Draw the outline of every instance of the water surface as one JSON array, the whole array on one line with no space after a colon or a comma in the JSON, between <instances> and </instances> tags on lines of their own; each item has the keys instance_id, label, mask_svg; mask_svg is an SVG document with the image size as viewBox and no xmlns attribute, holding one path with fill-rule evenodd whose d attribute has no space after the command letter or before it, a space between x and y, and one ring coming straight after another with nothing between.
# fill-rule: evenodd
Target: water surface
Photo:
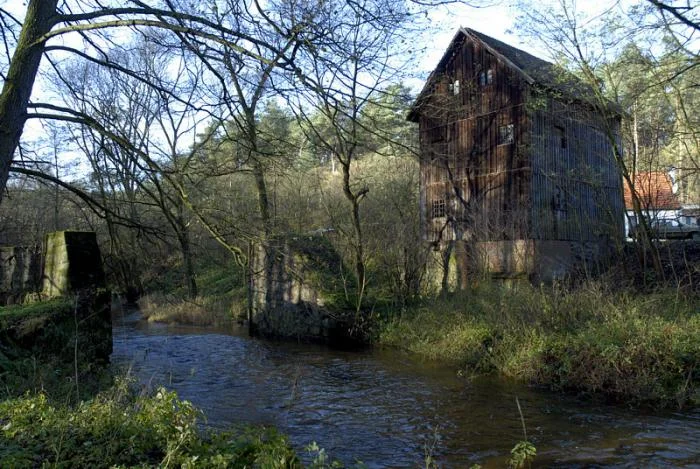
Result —
<instances>
[{"instance_id":1,"label":"water surface","mask_svg":"<svg viewBox=\"0 0 700 469\"><path fill-rule=\"evenodd\" d=\"M248 338L244 330L220 330L150 324L140 320L136 313L115 322L113 364L118 367L129 367L132 374L146 386L166 385L204 411L211 427L223 428L242 422L274 425L288 435L298 451L314 440L335 458L350 464L358 458L370 467L420 467L429 453L443 467L466 467L477 462L485 467L503 467L513 445L524 437L515 399L517 395L522 408L529 437L538 448L537 467L700 467L700 411L652 413L615 406L593 404L493 378L468 379L457 376L454 369L391 350L340 351L317 345L271 342Z\"/></svg>"}]
</instances>

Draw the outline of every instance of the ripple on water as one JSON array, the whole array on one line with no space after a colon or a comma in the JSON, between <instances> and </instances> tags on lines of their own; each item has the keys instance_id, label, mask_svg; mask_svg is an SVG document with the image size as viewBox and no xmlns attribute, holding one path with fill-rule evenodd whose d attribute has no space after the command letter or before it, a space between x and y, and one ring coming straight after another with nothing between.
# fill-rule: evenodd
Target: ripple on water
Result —
<instances>
[{"instance_id":1,"label":"ripple on water","mask_svg":"<svg viewBox=\"0 0 700 469\"><path fill-rule=\"evenodd\" d=\"M313 440L343 462L361 459L370 467L416 467L423 463L426 452L434 454L444 467L465 467L477 462L487 467L501 467L514 443L522 439L522 427L514 400L517 395L523 409L529 435L538 449L538 463L554 467L627 467L700 466L700 412L647 414L610 406L582 404L571 398L542 392L494 378L482 378L469 381L457 377L452 369L415 360L391 351L339 352L320 346L267 342L249 338L239 331L225 333L199 328L157 326L142 322L132 315L127 321L115 325L113 362L116 367L127 367L144 384L169 386L204 411L211 426L221 428L242 422L274 425L290 435L292 443L300 449Z\"/></svg>"}]
</instances>

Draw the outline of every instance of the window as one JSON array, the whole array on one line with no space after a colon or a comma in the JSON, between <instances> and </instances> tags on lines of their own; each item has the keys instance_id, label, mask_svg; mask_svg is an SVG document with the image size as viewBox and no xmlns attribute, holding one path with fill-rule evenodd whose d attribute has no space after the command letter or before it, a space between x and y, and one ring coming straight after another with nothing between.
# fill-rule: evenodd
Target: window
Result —
<instances>
[{"instance_id":1,"label":"window","mask_svg":"<svg viewBox=\"0 0 700 469\"><path fill-rule=\"evenodd\" d=\"M559 141L560 148L565 149L567 148L567 146L566 131L564 127L559 126L555 126L555 130L557 138Z\"/></svg>"},{"instance_id":2,"label":"window","mask_svg":"<svg viewBox=\"0 0 700 469\"><path fill-rule=\"evenodd\" d=\"M484 71L480 71L478 75L478 83L481 87L493 84L494 74L493 70L489 68L488 70Z\"/></svg>"},{"instance_id":3,"label":"window","mask_svg":"<svg viewBox=\"0 0 700 469\"><path fill-rule=\"evenodd\" d=\"M567 202L565 194L561 187L556 186L552 198L552 208L554 212L557 221L562 221L566 220L567 216Z\"/></svg>"},{"instance_id":4,"label":"window","mask_svg":"<svg viewBox=\"0 0 700 469\"><path fill-rule=\"evenodd\" d=\"M439 200L434 200L432 203L432 218L435 218L444 217L446 213L446 207L445 200L443 199L437 199Z\"/></svg>"},{"instance_id":5,"label":"window","mask_svg":"<svg viewBox=\"0 0 700 469\"><path fill-rule=\"evenodd\" d=\"M514 124L508 124L499 127L498 138L498 145L508 144L512 144L514 141Z\"/></svg>"},{"instance_id":6,"label":"window","mask_svg":"<svg viewBox=\"0 0 700 469\"><path fill-rule=\"evenodd\" d=\"M459 80L455 80L451 85L450 83L450 88L454 95L459 95L460 91L460 84Z\"/></svg>"}]
</instances>

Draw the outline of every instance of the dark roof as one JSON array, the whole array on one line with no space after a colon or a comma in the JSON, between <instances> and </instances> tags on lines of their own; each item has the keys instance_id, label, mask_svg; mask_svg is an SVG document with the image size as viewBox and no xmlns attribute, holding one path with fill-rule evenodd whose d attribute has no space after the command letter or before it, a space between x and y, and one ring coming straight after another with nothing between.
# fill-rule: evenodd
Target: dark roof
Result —
<instances>
[{"instance_id":1,"label":"dark roof","mask_svg":"<svg viewBox=\"0 0 700 469\"><path fill-rule=\"evenodd\" d=\"M528 81L551 86L560 84L563 76L562 70L553 64L494 38L469 28L460 28L465 34L469 34L476 37L508 61L523 73Z\"/></svg>"},{"instance_id":2,"label":"dark roof","mask_svg":"<svg viewBox=\"0 0 700 469\"><path fill-rule=\"evenodd\" d=\"M653 171L651 172L641 172L634 175L633 180L635 189L638 195L642 210L675 210L681 208L681 204L673 190L671 178L667 173L659 171ZM633 209L632 193L628 183L625 180L624 189L624 199L626 209L631 210Z\"/></svg>"},{"instance_id":3,"label":"dark roof","mask_svg":"<svg viewBox=\"0 0 700 469\"><path fill-rule=\"evenodd\" d=\"M473 29L463 27L458 30L435 70L431 74L408 115L408 120L415 120L420 103L430 84L439 74L443 72L456 47L461 44L458 40L464 37L472 37L484 44L491 52L505 61L508 65L521 74L530 85L538 85L544 88L561 94L575 100L594 103L595 97L593 89L583 83L571 73L556 65ZM614 106L609 106L615 113L621 112Z\"/></svg>"}]
</instances>

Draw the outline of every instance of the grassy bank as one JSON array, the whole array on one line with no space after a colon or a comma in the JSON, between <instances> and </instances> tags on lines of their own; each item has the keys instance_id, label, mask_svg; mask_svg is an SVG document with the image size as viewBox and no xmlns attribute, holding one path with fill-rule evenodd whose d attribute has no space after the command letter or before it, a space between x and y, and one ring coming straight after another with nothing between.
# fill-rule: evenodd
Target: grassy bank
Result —
<instances>
[{"instance_id":1,"label":"grassy bank","mask_svg":"<svg viewBox=\"0 0 700 469\"><path fill-rule=\"evenodd\" d=\"M170 286L163 286L163 290L147 294L137 302L144 317L150 321L178 324L204 326L222 326L227 325L243 316L245 309L246 293L240 278L241 273L228 266L208 265L197 278L200 294L197 298L192 299L186 298L185 291L181 288Z\"/></svg>"},{"instance_id":2,"label":"grassy bank","mask_svg":"<svg viewBox=\"0 0 700 469\"><path fill-rule=\"evenodd\" d=\"M241 425L227 431L206 430L202 425L205 416L190 403L179 399L175 393L162 388L147 393L132 380L112 376L108 369L95 367L82 360L74 364L55 356L42 355L4 359L0 371L0 467L17 468L51 467L62 468L95 467L170 467L235 468L254 467L287 469L304 467L298 453L290 445L286 436L269 427ZM312 443L303 454L311 468L341 467L330 460L323 450Z\"/></svg>"},{"instance_id":3,"label":"grassy bank","mask_svg":"<svg viewBox=\"0 0 700 469\"><path fill-rule=\"evenodd\" d=\"M611 292L594 283L573 291L555 288L538 288L523 284L512 290L489 283L452 297L428 300L411 308L402 315L383 324L378 339L381 344L399 347L429 358L454 362L467 374L498 372L525 382L545 385L555 390L568 390L605 397L634 405L679 406L700 404L700 305L699 298L684 296L675 291L641 295L631 292Z\"/></svg>"},{"instance_id":4,"label":"grassy bank","mask_svg":"<svg viewBox=\"0 0 700 469\"><path fill-rule=\"evenodd\" d=\"M104 369L112 349L112 339L109 308L110 296L109 292L99 290L95 291L83 291L74 297L53 299L49 301L4 307L0 307L0 397L5 398L19 396L26 392L43 392L74 398L87 394L100 387L105 376Z\"/></svg>"},{"instance_id":5,"label":"grassy bank","mask_svg":"<svg viewBox=\"0 0 700 469\"><path fill-rule=\"evenodd\" d=\"M0 467L24 468L43 467L71 468L78 467L235 467L301 468L301 460L284 435L271 428L243 425L226 432L204 430L201 424L205 418L191 403L178 399L177 395L162 388L149 393L127 379L113 377L108 368L97 366L93 360L73 348L72 356L33 347L24 347L10 339L33 333L36 324L44 331L47 320L75 310L74 303L66 299L38 304L0 308L0 362ZM334 467L324 451L312 444L306 456L312 467Z\"/></svg>"}]
</instances>

